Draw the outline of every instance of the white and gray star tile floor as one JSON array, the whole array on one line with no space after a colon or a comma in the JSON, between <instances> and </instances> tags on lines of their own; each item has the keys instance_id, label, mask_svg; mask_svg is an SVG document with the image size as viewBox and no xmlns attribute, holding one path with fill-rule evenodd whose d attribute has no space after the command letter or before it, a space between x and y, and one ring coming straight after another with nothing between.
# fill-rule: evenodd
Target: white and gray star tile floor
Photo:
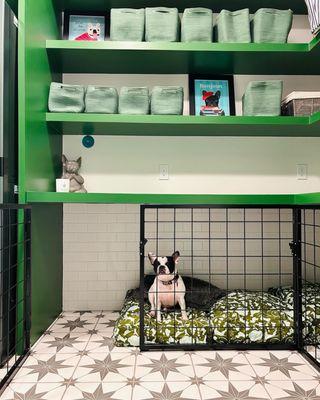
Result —
<instances>
[{"instance_id":1,"label":"white and gray star tile floor","mask_svg":"<svg viewBox=\"0 0 320 400\"><path fill-rule=\"evenodd\" d=\"M320 400L320 375L299 353L286 351L245 351L157 352L140 353L137 348L120 348L114 346L112 338L113 327L118 314L109 312L63 313L35 345L30 356L2 396L0 400L121 400L209 400L217 399L236 400L307 400Z\"/></svg>"}]
</instances>

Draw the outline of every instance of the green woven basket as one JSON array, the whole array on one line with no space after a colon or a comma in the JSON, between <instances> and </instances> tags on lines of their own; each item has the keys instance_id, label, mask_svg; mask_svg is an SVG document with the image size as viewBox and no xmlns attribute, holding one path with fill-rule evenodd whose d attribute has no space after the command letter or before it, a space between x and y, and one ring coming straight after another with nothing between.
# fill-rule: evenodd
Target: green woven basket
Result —
<instances>
[{"instance_id":1,"label":"green woven basket","mask_svg":"<svg viewBox=\"0 0 320 400\"><path fill-rule=\"evenodd\" d=\"M85 99L85 113L93 113L116 114L118 111L118 94L116 89L114 88L98 86L93 86L91 85L87 87Z\"/></svg>"},{"instance_id":2,"label":"green woven basket","mask_svg":"<svg viewBox=\"0 0 320 400\"><path fill-rule=\"evenodd\" d=\"M155 42L160 41L171 42L175 42L179 41L180 23L178 9L174 8L157 7L155 8L146 8L146 29L145 38L147 42Z\"/></svg>"},{"instance_id":3,"label":"green woven basket","mask_svg":"<svg viewBox=\"0 0 320 400\"><path fill-rule=\"evenodd\" d=\"M256 43L286 43L292 26L293 14L291 10L279 10L267 8L262 8L257 11L254 16L253 21L253 41Z\"/></svg>"},{"instance_id":4,"label":"green woven basket","mask_svg":"<svg viewBox=\"0 0 320 400\"><path fill-rule=\"evenodd\" d=\"M277 116L281 115L281 105L283 86L283 82L279 80L272 81L256 81L250 82L247 88L242 100L243 104L243 115L248 116Z\"/></svg>"},{"instance_id":5,"label":"green woven basket","mask_svg":"<svg viewBox=\"0 0 320 400\"><path fill-rule=\"evenodd\" d=\"M145 9L137 9L123 8L121 9L111 9L111 16L110 39L113 41L133 41L140 42L144 40L145 20Z\"/></svg>"},{"instance_id":6,"label":"green woven basket","mask_svg":"<svg viewBox=\"0 0 320 400\"><path fill-rule=\"evenodd\" d=\"M149 114L150 106L149 91L147 87L123 87L120 92L119 101L119 113L123 114L136 115L134 114L144 115Z\"/></svg>"},{"instance_id":7,"label":"green woven basket","mask_svg":"<svg viewBox=\"0 0 320 400\"><path fill-rule=\"evenodd\" d=\"M212 10L205 8L187 8L184 12L182 19L181 30L181 42L192 42L196 41L201 42L212 42L213 36L213 15Z\"/></svg>"},{"instance_id":8,"label":"green woven basket","mask_svg":"<svg viewBox=\"0 0 320 400\"><path fill-rule=\"evenodd\" d=\"M221 43L251 43L250 22L250 18L249 9L243 9L233 12L226 10L221 11L217 18L217 24L216 28L217 34L217 41Z\"/></svg>"},{"instance_id":9,"label":"green woven basket","mask_svg":"<svg viewBox=\"0 0 320 400\"><path fill-rule=\"evenodd\" d=\"M184 92L182 87L173 86L165 87L155 86L152 92L151 99L151 114L158 115L182 115L183 111Z\"/></svg>"},{"instance_id":10,"label":"green woven basket","mask_svg":"<svg viewBox=\"0 0 320 400\"><path fill-rule=\"evenodd\" d=\"M84 99L85 93L85 87L81 85L69 85L53 82L50 87L48 106L50 112L78 113L83 112L85 107Z\"/></svg>"}]
</instances>

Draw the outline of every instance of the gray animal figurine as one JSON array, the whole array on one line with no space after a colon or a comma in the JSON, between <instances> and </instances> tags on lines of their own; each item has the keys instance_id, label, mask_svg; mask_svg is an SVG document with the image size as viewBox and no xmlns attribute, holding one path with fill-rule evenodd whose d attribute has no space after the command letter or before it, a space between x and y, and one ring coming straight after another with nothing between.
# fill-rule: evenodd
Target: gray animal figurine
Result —
<instances>
[{"instance_id":1,"label":"gray animal figurine","mask_svg":"<svg viewBox=\"0 0 320 400\"><path fill-rule=\"evenodd\" d=\"M87 191L84 187L84 179L80 174L79 176L79 171L81 167L81 163L82 161L81 157L76 160L69 161L66 157L65 155L62 156L63 170L62 179L69 179L70 181L70 192L73 193L87 193Z\"/></svg>"}]
</instances>

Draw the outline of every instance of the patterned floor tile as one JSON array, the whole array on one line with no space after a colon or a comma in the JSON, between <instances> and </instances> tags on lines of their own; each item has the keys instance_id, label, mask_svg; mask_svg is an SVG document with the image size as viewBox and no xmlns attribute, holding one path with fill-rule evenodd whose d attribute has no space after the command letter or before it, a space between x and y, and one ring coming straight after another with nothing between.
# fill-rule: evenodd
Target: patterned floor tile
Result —
<instances>
[{"instance_id":1,"label":"patterned floor tile","mask_svg":"<svg viewBox=\"0 0 320 400\"><path fill-rule=\"evenodd\" d=\"M246 355L246 356L258 376L268 380L304 380L315 379L317 375L316 371L307 364L297 353L293 353L289 351L279 351L267 352L253 351Z\"/></svg>"},{"instance_id":2,"label":"patterned floor tile","mask_svg":"<svg viewBox=\"0 0 320 400\"><path fill-rule=\"evenodd\" d=\"M190 382L183 382L144 382L134 386L133 391L132 400L190 400L192 399L197 400L201 400L199 389L197 385Z\"/></svg>"},{"instance_id":3,"label":"patterned floor tile","mask_svg":"<svg viewBox=\"0 0 320 400\"><path fill-rule=\"evenodd\" d=\"M73 377L79 382L125 382L129 379L133 379L136 360L136 356L129 353L111 353L107 354L103 353L91 353L82 357L77 368L74 373Z\"/></svg>"},{"instance_id":4,"label":"patterned floor tile","mask_svg":"<svg viewBox=\"0 0 320 400\"><path fill-rule=\"evenodd\" d=\"M261 384L257 384L251 381L228 381L203 381L200 385L200 389L201 395L203 400L212 400L216 399L231 400L265 400L270 398L267 392Z\"/></svg>"},{"instance_id":5,"label":"patterned floor tile","mask_svg":"<svg viewBox=\"0 0 320 400\"><path fill-rule=\"evenodd\" d=\"M134 349L130 347L118 347L114 345L114 341L110 336L109 334L104 334L104 332L101 332L101 334L95 333L97 334L92 335L86 349L89 353L95 353L99 352L108 353L113 352L130 353L134 352Z\"/></svg>"},{"instance_id":6,"label":"patterned floor tile","mask_svg":"<svg viewBox=\"0 0 320 400\"><path fill-rule=\"evenodd\" d=\"M68 316L61 315L61 317L57 319L55 323L49 328L47 332L63 332L68 333L72 332L77 333L87 333L95 329L96 325L99 320L96 316L96 314L87 313L82 316L78 314L72 315L66 315Z\"/></svg>"},{"instance_id":7,"label":"patterned floor tile","mask_svg":"<svg viewBox=\"0 0 320 400\"><path fill-rule=\"evenodd\" d=\"M54 332L50 335L46 334L43 336L31 350L35 353L43 353L48 354L63 353L70 354L77 353L81 351L85 350L90 338L90 334L86 333L68 332L69 333L61 332Z\"/></svg>"},{"instance_id":8,"label":"patterned floor tile","mask_svg":"<svg viewBox=\"0 0 320 400\"><path fill-rule=\"evenodd\" d=\"M27 359L23 366L17 374L13 382L32 383L38 382L43 383L48 383L62 382L71 378L79 362L81 357L70 354L34 354Z\"/></svg>"},{"instance_id":9,"label":"patterned floor tile","mask_svg":"<svg viewBox=\"0 0 320 400\"><path fill-rule=\"evenodd\" d=\"M198 354L192 354L191 356L195 371L196 376L208 381L213 380L221 381L222 380L231 380L238 381L245 380L249 381L254 379L256 375L253 369L250 365L245 356L235 351L227 351L211 353L209 357L204 353L200 355Z\"/></svg>"},{"instance_id":10,"label":"patterned floor tile","mask_svg":"<svg viewBox=\"0 0 320 400\"><path fill-rule=\"evenodd\" d=\"M319 382L315 380L301 381L294 382L285 380L283 381L272 381L265 384L265 387L268 392L273 400L279 400L277 399L288 400L320 400L320 389Z\"/></svg>"},{"instance_id":11,"label":"patterned floor tile","mask_svg":"<svg viewBox=\"0 0 320 400\"><path fill-rule=\"evenodd\" d=\"M65 386L57 383L18 383L12 383L9 387L3 394L1 397L1 400L61 400L65 392L66 388Z\"/></svg>"},{"instance_id":12,"label":"patterned floor tile","mask_svg":"<svg viewBox=\"0 0 320 400\"><path fill-rule=\"evenodd\" d=\"M187 381L195 377L190 355L183 352L149 352L137 356L137 362L135 374L135 378L140 378L141 381L165 381L170 382Z\"/></svg>"},{"instance_id":13,"label":"patterned floor tile","mask_svg":"<svg viewBox=\"0 0 320 400\"><path fill-rule=\"evenodd\" d=\"M62 400L109 400L114 399L125 400L130 400L132 393L132 387L125 383L119 382L121 383L81 383L77 383L69 387L68 388Z\"/></svg>"}]
</instances>

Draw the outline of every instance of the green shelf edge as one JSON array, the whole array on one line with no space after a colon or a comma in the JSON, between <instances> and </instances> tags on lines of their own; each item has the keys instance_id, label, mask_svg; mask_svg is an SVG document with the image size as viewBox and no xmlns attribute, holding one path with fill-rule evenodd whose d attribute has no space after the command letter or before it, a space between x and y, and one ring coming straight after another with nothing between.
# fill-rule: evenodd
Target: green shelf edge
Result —
<instances>
[{"instance_id":1,"label":"green shelf edge","mask_svg":"<svg viewBox=\"0 0 320 400\"><path fill-rule=\"evenodd\" d=\"M219 205L276 205L299 206L320 205L320 193L290 194L144 194L122 193L67 193L45 192L26 192L26 203L30 204L35 203L71 203L106 204L170 204L174 205L181 204L187 204L202 205L206 204Z\"/></svg>"},{"instance_id":2,"label":"green shelf edge","mask_svg":"<svg viewBox=\"0 0 320 400\"><path fill-rule=\"evenodd\" d=\"M110 41L94 42L87 42L63 40L46 40L46 47L52 69L58 72L73 73L79 72L86 73L197 73L248 74L275 74L296 75L319 74L319 68L318 62L320 55L320 34L309 43L208 43L200 42L184 43L178 42L174 43L152 42L114 42ZM89 54L91 62L87 63Z\"/></svg>"},{"instance_id":3,"label":"green shelf edge","mask_svg":"<svg viewBox=\"0 0 320 400\"><path fill-rule=\"evenodd\" d=\"M206 118L199 116L169 116L147 115L123 115L117 114L113 115L95 114L53 113L46 113L46 119L47 123L52 124L56 132L60 134L73 135L91 134L92 135L128 135L151 136L241 136L306 137L320 136L320 111L309 117L284 117L230 116L215 118Z\"/></svg>"},{"instance_id":4,"label":"green shelf edge","mask_svg":"<svg viewBox=\"0 0 320 400\"><path fill-rule=\"evenodd\" d=\"M252 13L261 7L272 8L281 8L286 9L291 8L295 14L307 14L307 8L303 1L299 0L265 0L261 1L253 0L217 0L213 2L210 0L175 0L175 3L170 0L162 0L160 3L159 0L90 0L90 9L97 11L105 11L113 7L120 8L129 8L156 7L160 5L164 7L177 7L180 12L189 7L205 7L210 8L217 12L224 8L229 10L236 10L248 7ZM57 8L59 10L67 9L81 11L88 11L88 4L82 0L54 0Z\"/></svg>"}]
</instances>

